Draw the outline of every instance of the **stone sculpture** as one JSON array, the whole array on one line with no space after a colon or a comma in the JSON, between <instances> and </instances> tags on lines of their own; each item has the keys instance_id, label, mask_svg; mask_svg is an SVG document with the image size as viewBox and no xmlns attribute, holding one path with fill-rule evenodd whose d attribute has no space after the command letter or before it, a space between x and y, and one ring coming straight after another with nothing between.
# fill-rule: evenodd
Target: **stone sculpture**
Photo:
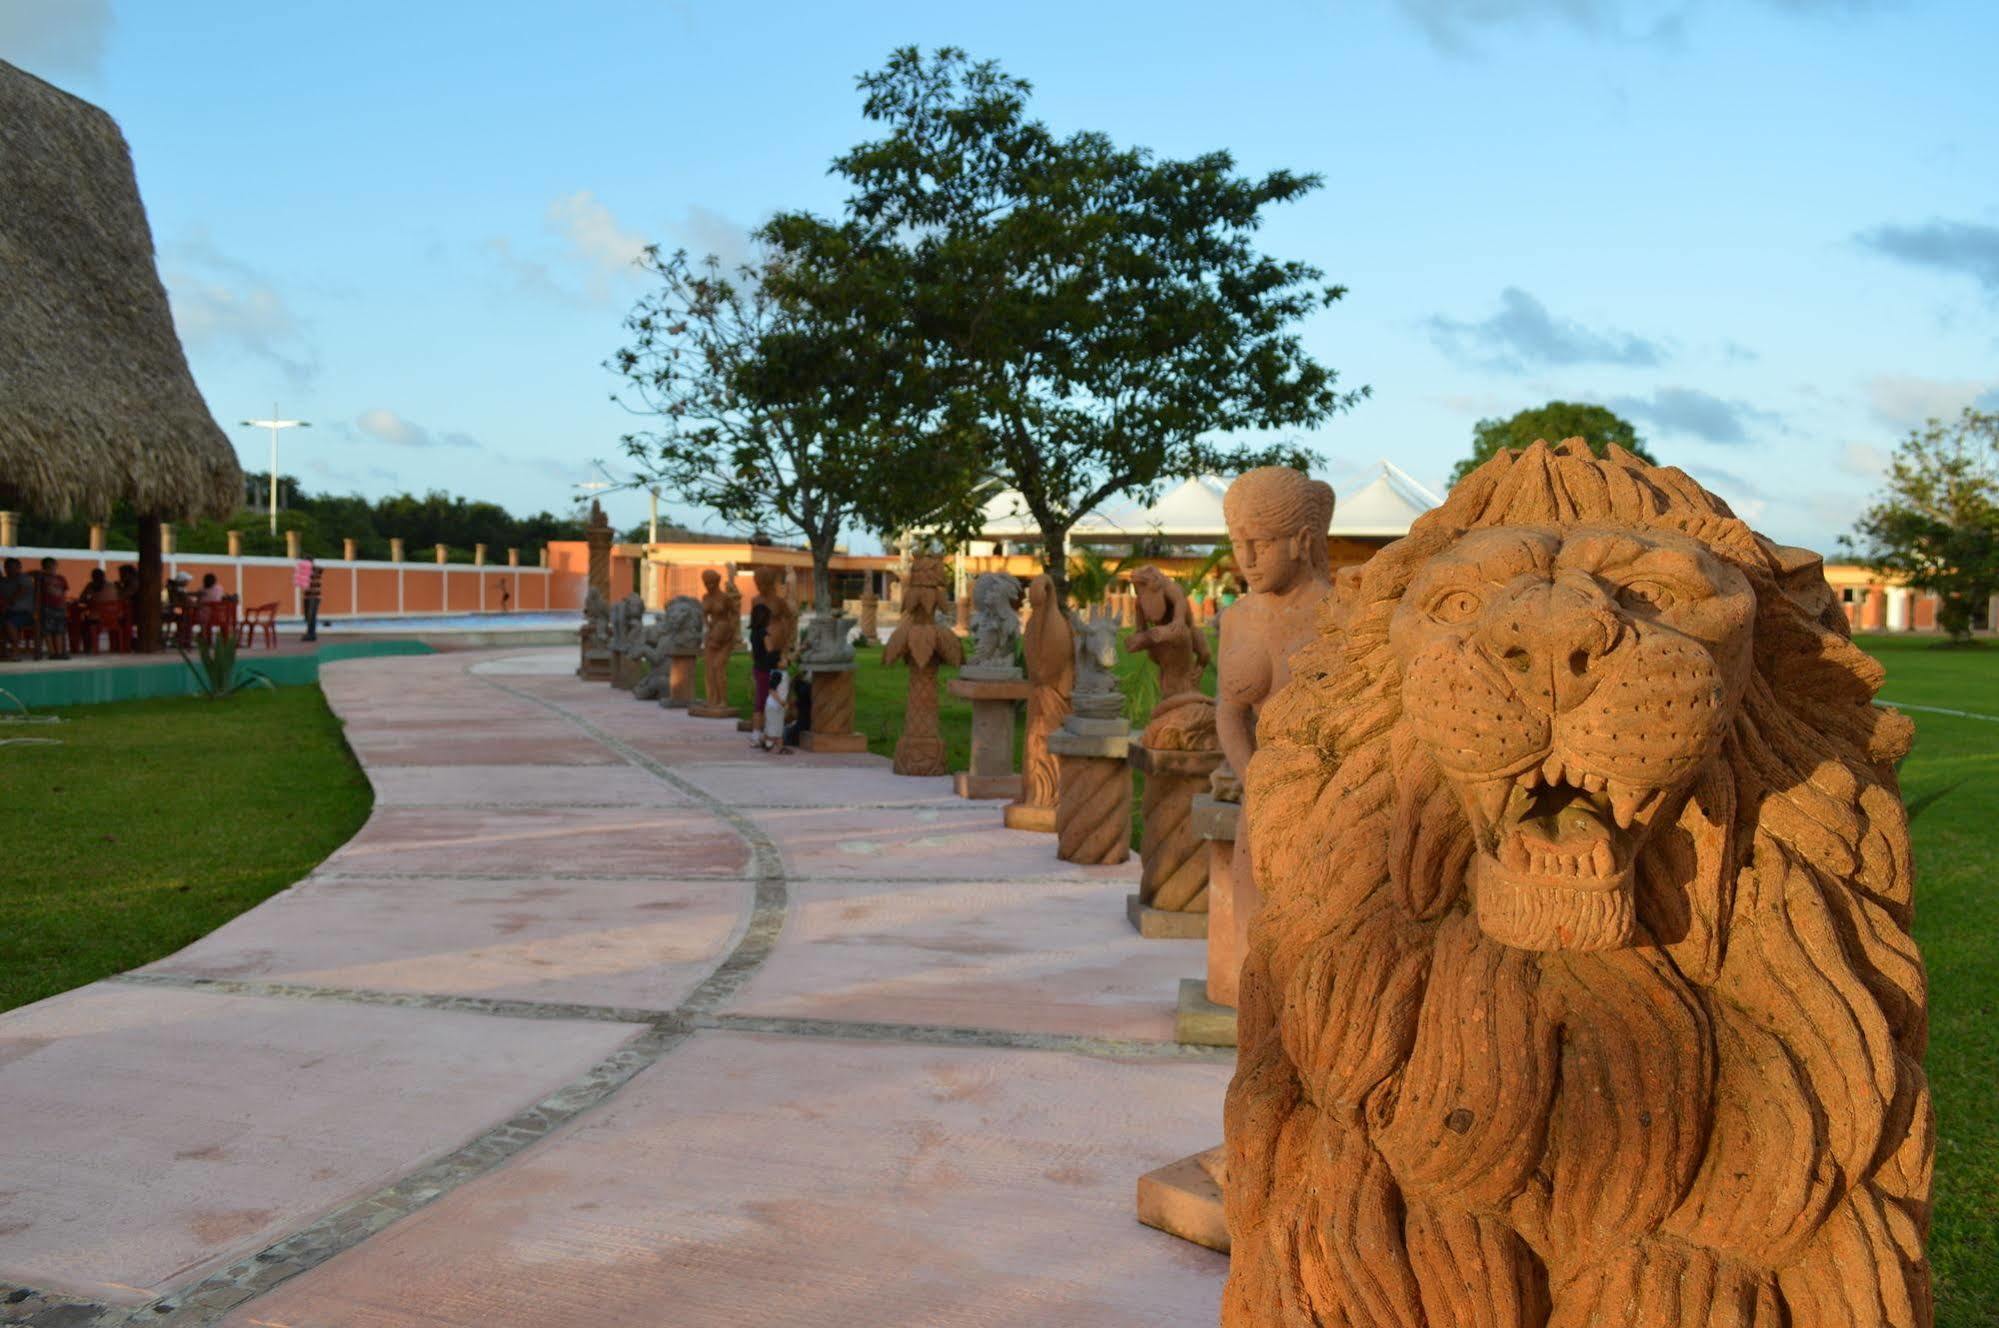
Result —
<instances>
[{"instance_id":1,"label":"stone sculpture","mask_svg":"<svg viewBox=\"0 0 1999 1328\"><path fill-rule=\"evenodd\" d=\"M1246 769L1256 749L1260 708L1288 679L1291 654L1312 637L1320 605L1329 592L1327 533L1335 507L1332 488L1295 469L1268 466L1244 473L1224 493L1224 509L1237 569L1250 590L1223 615L1218 661L1217 738L1228 760L1211 775L1212 796L1190 800L1190 814L1210 845L1206 976L1181 983L1175 1031L1185 1040L1226 1046L1236 1040L1234 1011L1250 922L1261 904L1252 862L1249 809L1234 805L1242 790L1235 771ZM1228 1250L1231 1237L1222 1202L1228 1166L1220 1146L1142 1176L1138 1188L1139 1220L1213 1248Z\"/></svg>"},{"instance_id":2,"label":"stone sculpture","mask_svg":"<svg viewBox=\"0 0 1999 1328\"><path fill-rule=\"evenodd\" d=\"M1329 591L1327 532L1335 509L1332 487L1290 467L1263 467L1244 473L1225 491L1224 508L1235 564L1250 590L1223 617L1219 643L1217 734L1228 764L1214 776L1218 792L1240 796L1238 779L1256 749L1259 708L1288 680L1290 656L1312 636L1318 608ZM1260 903L1252 867L1253 826L1247 816L1238 819L1228 881L1211 884L1208 997L1220 1005L1235 1006L1238 970L1247 944L1247 928Z\"/></svg>"},{"instance_id":3,"label":"stone sculpture","mask_svg":"<svg viewBox=\"0 0 1999 1328\"><path fill-rule=\"evenodd\" d=\"M859 641L871 645L878 641L879 598L870 575L859 602Z\"/></svg>"},{"instance_id":4,"label":"stone sculpture","mask_svg":"<svg viewBox=\"0 0 1999 1328\"><path fill-rule=\"evenodd\" d=\"M1016 644L1020 637L1019 611L1021 592L1019 580L1006 573L989 572L980 574L973 583L971 628L973 649L963 673L963 677L996 680L1013 680L1022 676L1016 661Z\"/></svg>"},{"instance_id":5,"label":"stone sculpture","mask_svg":"<svg viewBox=\"0 0 1999 1328\"><path fill-rule=\"evenodd\" d=\"M655 692L662 707L685 708L693 703L694 660L703 653L705 630L701 602L692 596L680 595L669 601L660 615L658 624L659 642L655 654L665 661L666 683L664 689ZM655 659L655 674L660 666Z\"/></svg>"},{"instance_id":6,"label":"stone sculpture","mask_svg":"<svg viewBox=\"0 0 1999 1328\"><path fill-rule=\"evenodd\" d=\"M579 657L578 677L595 681L608 680L611 675L610 657L611 633L609 618L610 608L604 596L593 586L587 589L583 609L583 620L579 628Z\"/></svg>"},{"instance_id":7,"label":"stone sculpture","mask_svg":"<svg viewBox=\"0 0 1999 1328\"><path fill-rule=\"evenodd\" d=\"M1164 699L1199 690L1200 680L1213 656L1205 632L1196 621L1185 588L1154 566L1142 566L1133 573L1136 630L1126 639L1125 650L1149 655L1159 675L1159 697Z\"/></svg>"},{"instance_id":8,"label":"stone sculpture","mask_svg":"<svg viewBox=\"0 0 1999 1328\"><path fill-rule=\"evenodd\" d=\"M664 648L664 626L660 621L648 623L641 629L636 657L640 662L643 670L631 691L635 699L656 700L664 696L669 685L668 656Z\"/></svg>"},{"instance_id":9,"label":"stone sculpture","mask_svg":"<svg viewBox=\"0 0 1999 1328\"><path fill-rule=\"evenodd\" d=\"M900 622L884 647L884 664L906 663L910 672L903 725L894 755L893 770L902 775L941 775L949 773L938 717L937 671L941 665L959 665L963 659L963 644L952 631L935 620L946 604L944 595L947 573L942 558L921 554L912 560Z\"/></svg>"},{"instance_id":10,"label":"stone sculpture","mask_svg":"<svg viewBox=\"0 0 1999 1328\"><path fill-rule=\"evenodd\" d=\"M731 563L724 573L711 568L701 572L705 591L700 603L705 629L703 645L704 663L704 695L701 704L690 707L689 714L704 718L736 718L736 713L727 700L727 670L729 657L735 650L741 630L741 594L736 585L735 568Z\"/></svg>"},{"instance_id":11,"label":"stone sculpture","mask_svg":"<svg viewBox=\"0 0 1999 1328\"><path fill-rule=\"evenodd\" d=\"M1128 860L1132 782L1129 769L1130 726L1124 715L1124 699L1116 672L1118 623L1100 609L1087 618L1071 615L1076 673L1070 713L1059 730L1049 738L1049 749L1060 761L1056 819L1057 857L1065 861L1086 864L1112 864Z\"/></svg>"},{"instance_id":12,"label":"stone sculpture","mask_svg":"<svg viewBox=\"0 0 1999 1328\"><path fill-rule=\"evenodd\" d=\"M645 612L643 600L637 593L630 593L612 604L609 614L611 665L611 685L629 691L643 675L642 649Z\"/></svg>"},{"instance_id":13,"label":"stone sculpture","mask_svg":"<svg viewBox=\"0 0 1999 1328\"><path fill-rule=\"evenodd\" d=\"M780 660L786 658L797 638L799 612L789 598L778 569L768 566L751 569L756 592L751 608L761 605L767 608L771 614L765 637L767 648Z\"/></svg>"},{"instance_id":14,"label":"stone sculpture","mask_svg":"<svg viewBox=\"0 0 1999 1328\"><path fill-rule=\"evenodd\" d=\"M816 611L803 621L796 669L809 676L812 696L810 728L801 736L800 745L807 750L818 752L865 752L867 738L855 731L855 653L850 640L854 620L837 610Z\"/></svg>"},{"instance_id":15,"label":"stone sculpture","mask_svg":"<svg viewBox=\"0 0 1999 1328\"><path fill-rule=\"evenodd\" d=\"M1004 812L1004 823L1011 828L1052 833L1059 787L1059 760L1048 751L1047 741L1069 715L1074 679L1073 633L1066 616L1057 606L1054 580L1045 574L1031 582L1027 594L1029 615L1024 634L1024 658L1030 689L1022 754L1022 793Z\"/></svg>"},{"instance_id":16,"label":"stone sculpture","mask_svg":"<svg viewBox=\"0 0 1999 1328\"><path fill-rule=\"evenodd\" d=\"M1204 937L1207 933L1209 894L1209 846L1196 829L1192 802L1221 760L1216 731L1214 701L1197 691L1184 691L1159 702L1130 757L1132 767L1146 777L1141 809L1141 877L1139 893L1127 897L1128 918L1148 938Z\"/></svg>"},{"instance_id":17,"label":"stone sculpture","mask_svg":"<svg viewBox=\"0 0 1999 1328\"><path fill-rule=\"evenodd\" d=\"M1932 1321L1925 1250L1932 1162L1924 968L1909 934L1912 886L1908 834L1894 768L1912 740L1907 719L1871 704L1883 670L1854 646L1817 556L1764 540L1683 473L1573 441L1500 454L1464 480L1404 538L1343 575L1288 686L1266 706L1246 794L1265 902L1244 967L1239 1061L1226 1108L1226 1195L1234 1250L1221 1321L1236 1328L1324 1324L1927 1328Z\"/></svg>"}]
</instances>

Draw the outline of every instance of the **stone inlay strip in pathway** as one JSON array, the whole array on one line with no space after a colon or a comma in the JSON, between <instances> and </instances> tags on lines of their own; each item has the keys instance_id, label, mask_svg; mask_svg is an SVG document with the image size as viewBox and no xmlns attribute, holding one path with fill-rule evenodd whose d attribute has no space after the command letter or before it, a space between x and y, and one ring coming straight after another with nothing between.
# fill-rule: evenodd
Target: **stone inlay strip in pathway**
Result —
<instances>
[{"instance_id":1,"label":"stone inlay strip in pathway","mask_svg":"<svg viewBox=\"0 0 1999 1328\"><path fill-rule=\"evenodd\" d=\"M232 1309L349 1248L542 1139L551 1130L604 1101L637 1074L660 1059L687 1036L687 1019L723 1005L770 955L788 906L781 854L754 821L612 735L550 702L485 676L477 681L549 709L623 760L671 786L727 823L749 847L755 892L749 923L727 956L676 1011L642 1012L638 1022L652 1025L579 1077L505 1122L392 1185L344 1205L298 1231L174 1293L137 1308L106 1306L30 1288L0 1284L0 1321L42 1328L117 1328L142 1323L182 1328L213 1324ZM524 1018L576 1017L581 1007L451 996L327 990L284 984L233 983L160 974L126 974L119 983L228 990L280 998L443 1008ZM587 1018L616 1018L607 1010Z\"/></svg>"}]
</instances>

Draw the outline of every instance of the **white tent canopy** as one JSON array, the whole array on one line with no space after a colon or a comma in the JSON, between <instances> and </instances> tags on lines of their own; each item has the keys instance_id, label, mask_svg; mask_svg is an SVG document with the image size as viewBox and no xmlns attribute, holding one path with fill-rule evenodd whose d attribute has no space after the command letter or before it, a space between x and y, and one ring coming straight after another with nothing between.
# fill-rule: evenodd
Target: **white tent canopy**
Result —
<instances>
[{"instance_id":1,"label":"white tent canopy","mask_svg":"<svg viewBox=\"0 0 1999 1328\"><path fill-rule=\"evenodd\" d=\"M1227 538L1222 499L1230 481L1213 475L1186 480L1149 507L1128 503L1087 514L1071 528L1070 538L1087 542L1156 539L1183 544L1219 543ZM1371 539L1402 537L1415 519L1442 500L1392 463L1379 461L1380 475L1353 493L1338 499L1329 535ZM1009 542L1035 539L1039 532L1014 491L999 492L986 506L986 521L976 539Z\"/></svg>"}]
</instances>

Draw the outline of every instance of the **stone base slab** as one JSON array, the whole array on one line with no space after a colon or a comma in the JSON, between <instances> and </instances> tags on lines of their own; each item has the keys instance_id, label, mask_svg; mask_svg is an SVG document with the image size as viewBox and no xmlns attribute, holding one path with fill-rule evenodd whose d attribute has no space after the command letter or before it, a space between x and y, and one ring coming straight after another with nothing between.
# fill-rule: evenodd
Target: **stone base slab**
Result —
<instances>
[{"instance_id":1,"label":"stone base slab","mask_svg":"<svg viewBox=\"0 0 1999 1328\"><path fill-rule=\"evenodd\" d=\"M1055 755L1068 757L1125 760L1132 746L1128 727L1116 734L1077 733L1066 726L1048 735L1047 744L1048 750Z\"/></svg>"},{"instance_id":2,"label":"stone base slab","mask_svg":"<svg viewBox=\"0 0 1999 1328\"><path fill-rule=\"evenodd\" d=\"M688 712L692 717L714 719L739 719L738 711L732 706L711 706L705 703L695 703L688 706Z\"/></svg>"},{"instance_id":3,"label":"stone base slab","mask_svg":"<svg viewBox=\"0 0 1999 1328\"><path fill-rule=\"evenodd\" d=\"M1236 838L1240 809L1240 803L1219 800L1207 793L1197 793L1192 800L1191 821L1194 832L1203 839L1232 841Z\"/></svg>"},{"instance_id":4,"label":"stone base slab","mask_svg":"<svg viewBox=\"0 0 1999 1328\"><path fill-rule=\"evenodd\" d=\"M1039 833L1054 833L1056 824L1056 809L1051 806L1039 806L1014 802L1004 807L1003 818L1006 828Z\"/></svg>"},{"instance_id":5,"label":"stone base slab","mask_svg":"<svg viewBox=\"0 0 1999 1328\"><path fill-rule=\"evenodd\" d=\"M1180 1238L1228 1254L1231 1244L1225 1217L1223 1191L1211 1173L1211 1159L1222 1150L1218 1148L1206 1153L1194 1155L1142 1175L1137 1184L1136 1208L1139 1222Z\"/></svg>"},{"instance_id":6,"label":"stone base slab","mask_svg":"<svg viewBox=\"0 0 1999 1328\"><path fill-rule=\"evenodd\" d=\"M1188 1045L1232 1047L1237 1045L1237 1012L1235 1008L1215 1003L1208 998L1206 979L1191 978L1180 981L1176 1022L1176 1041Z\"/></svg>"},{"instance_id":7,"label":"stone base slab","mask_svg":"<svg viewBox=\"0 0 1999 1328\"><path fill-rule=\"evenodd\" d=\"M966 771L953 773L954 790L961 799L1018 799L1022 790L1022 780L1019 774L997 775L984 775Z\"/></svg>"},{"instance_id":8,"label":"stone base slab","mask_svg":"<svg viewBox=\"0 0 1999 1328\"><path fill-rule=\"evenodd\" d=\"M799 746L803 750L822 753L853 753L866 751L869 745L866 736L858 733L831 734L808 731L801 735Z\"/></svg>"},{"instance_id":9,"label":"stone base slab","mask_svg":"<svg viewBox=\"0 0 1999 1328\"><path fill-rule=\"evenodd\" d=\"M1126 912L1131 925L1146 939L1204 939L1208 932L1208 916L1206 912L1162 910L1145 905L1139 894L1127 895Z\"/></svg>"},{"instance_id":10,"label":"stone base slab","mask_svg":"<svg viewBox=\"0 0 1999 1328\"><path fill-rule=\"evenodd\" d=\"M947 690L952 696L968 700L1021 701L1028 699L1033 688L1016 670L1010 675L980 675L967 666L947 684Z\"/></svg>"}]
</instances>

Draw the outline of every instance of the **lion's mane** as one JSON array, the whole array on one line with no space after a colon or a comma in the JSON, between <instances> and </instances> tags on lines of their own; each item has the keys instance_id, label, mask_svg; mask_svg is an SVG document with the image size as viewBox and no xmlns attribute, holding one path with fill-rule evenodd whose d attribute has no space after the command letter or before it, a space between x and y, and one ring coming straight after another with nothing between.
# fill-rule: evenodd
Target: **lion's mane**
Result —
<instances>
[{"instance_id":1,"label":"lion's mane","mask_svg":"<svg viewBox=\"0 0 1999 1328\"><path fill-rule=\"evenodd\" d=\"M1883 672L1855 646L1816 556L1771 544L1680 470L1649 466L1616 447L1601 461L1577 441L1496 456L1369 563L1342 571L1287 685L1264 709L1247 789L1263 898L1243 972L1239 1062L1227 1103L1228 1212L1234 1250L1223 1323L1451 1328L1929 1325L1926 1257L1932 1139L1924 1070L1926 981L1912 938L1909 833L1893 770L1913 731L1903 716L1871 704ZM1454 792L1404 719L1388 623L1417 569L1468 531L1499 525L1644 527L1690 535L1747 577L1755 593L1754 676L1720 752L1638 862L1639 944L1590 954L1515 950L1482 936L1466 901L1473 835Z\"/></svg>"}]
</instances>

